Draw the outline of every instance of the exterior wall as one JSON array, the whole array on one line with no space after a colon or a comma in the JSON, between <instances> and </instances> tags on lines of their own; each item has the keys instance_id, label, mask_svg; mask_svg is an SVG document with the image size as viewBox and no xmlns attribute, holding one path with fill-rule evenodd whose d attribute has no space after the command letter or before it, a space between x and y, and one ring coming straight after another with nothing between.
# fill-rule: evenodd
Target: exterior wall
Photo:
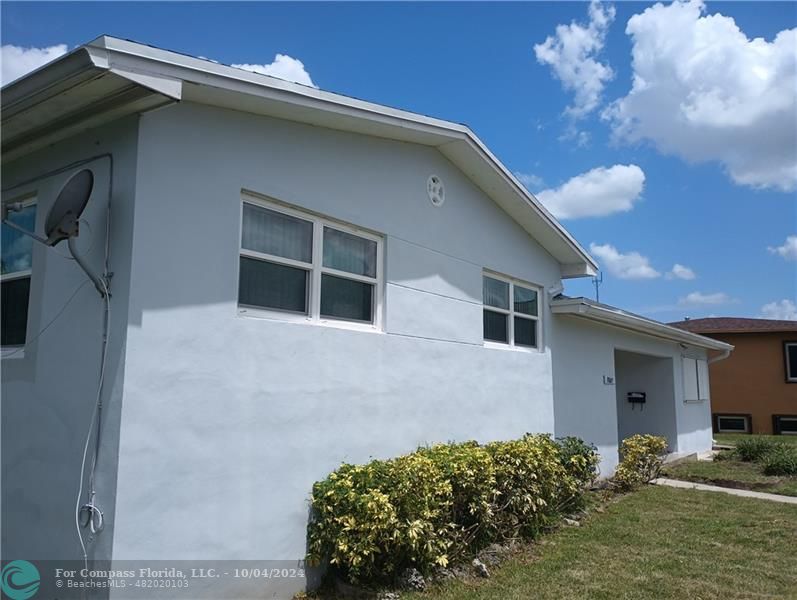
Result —
<instances>
[{"instance_id":1,"label":"exterior wall","mask_svg":"<svg viewBox=\"0 0 797 600\"><path fill-rule=\"evenodd\" d=\"M678 344L596 323L578 317L558 315L553 318L549 329L553 344L553 374L555 402L555 432L557 436L575 435L595 444L602 458L600 467L602 476L610 476L618 463L618 417L615 385L604 384L604 376L616 378L615 350L633 352L672 360L675 421L677 436L668 440L672 453L688 454L710 450L712 442L710 408L709 401L685 403L681 355L685 352L694 357L705 358L705 351L692 348L684 350Z\"/></svg>"},{"instance_id":2,"label":"exterior wall","mask_svg":"<svg viewBox=\"0 0 797 600\"><path fill-rule=\"evenodd\" d=\"M75 509L83 449L96 399L99 371L104 303L80 268L69 258L65 242L52 249L33 243L32 274L26 345L24 351L2 358L2 556L32 560L82 558L75 528ZM38 196L36 230L42 234L44 219L61 186L73 173L87 165L95 172L95 187L83 216L78 245L96 272L102 272L111 159L102 157L63 173L42 177L44 173L108 152L113 154L113 197L111 202L110 261L113 294L105 390L102 444L97 475L97 503L105 513L107 527L88 547L89 558L109 559L114 528L114 508L117 448L125 346L136 153L137 119L128 119L57 144L11 164L3 164L4 202L32 193ZM21 186L17 184L34 178L34 182Z\"/></svg>"},{"instance_id":3,"label":"exterior wall","mask_svg":"<svg viewBox=\"0 0 797 600\"><path fill-rule=\"evenodd\" d=\"M296 561L304 557L309 494L313 483L345 461L356 462L408 452L420 444L452 440L513 438L528 432L554 432L551 352L491 349L482 346L481 276L483 266L548 288L561 279L557 263L513 221L434 149L307 126L186 103L143 116L141 121L123 419L121 431L114 559L251 559ZM241 316L236 307L242 187L385 235L385 332L367 332ZM446 203L434 208L425 193L427 177L434 172L446 183ZM550 319L542 292L543 342L547 344ZM288 582L280 596L291 594L302 582Z\"/></svg>"},{"instance_id":4,"label":"exterior wall","mask_svg":"<svg viewBox=\"0 0 797 600\"><path fill-rule=\"evenodd\" d=\"M756 433L773 434L773 415L797 415L797 383L787 383L784 356L784 341L797 341L797 332L780 332L776 333L711 334L709 336L736 346L729 358L710 365L712 412L716 414L749 414L752 418L752 431Z\"/></svg>"}]
</instances>

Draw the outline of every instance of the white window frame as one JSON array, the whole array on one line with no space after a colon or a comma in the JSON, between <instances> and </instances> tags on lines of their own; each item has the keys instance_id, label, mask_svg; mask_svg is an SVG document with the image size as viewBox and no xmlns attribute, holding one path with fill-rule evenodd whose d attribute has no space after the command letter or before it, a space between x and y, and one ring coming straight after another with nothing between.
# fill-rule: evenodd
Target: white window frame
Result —
<instances>
[{"instance_id":1,"label":"white window frame","mask_svg":"<svg viewBox=\"0 0 797 600\"><path fill-rule=\"evenodd\" d=\"M484 269L482 273L482 291L484 283L484 277L495 279L509 284L509 310L486 305L482 298L482 309L502 314L508 315L509 327L509 342L505 343L484 339L484 330L482 334L484 347L503 349L510 348L514 350L532 352L541 352L544 347L542 318L543 310L543 299L542 286L492 271ZM535 291L537 295L537 316L514 312L514 285ZM514 338L514 316L536 321L536 346L516 345Z\"/></svg>"},{"instance_id":2,"label":"white window frame","mask_svg":"<svg viewBox=\"0 0 797 600\"><path fill-rule=\"evenodd\" d=\"M750 433L750 427L749 418L744 415L728 415L716 414L717 432L720 433ZM744 430L734 429L726 429L722 428L721 423L721 419L740 419L744 421Z\"/></svg>"},{"instance_id":3,"label":"white window frame","mask_svg":"<svg viewBox=\"0 0 797 600\"><path fill-rule=\"evenodd\" d=\"M32 279L33 248L31 251L31 268L0 275L0 282L12 281L25 278ZM38 197L34 195L1 202L5 204L19 203L24 208L37 205ZM8 353L18 354L20 348L24 348L28 341L28 324L26 321L26 334L24 344L14 345L6 345L0 347L0 355ZM28 298L28 322L30 317L30 292ZM38 219L38 206L35 219Z\"/></svg>"},{"instance_id":4,"label":"white window frame","mask_svg":"<svg viewBox=\"0 0 797 600\"><path fill-rule=\"evenodd\" d=\"M241 315L335 327L371 331L382 331L383 321L384 287L384 269L383 264L384 238L379 234L311 212L288 206L272 199L268 199L248 193L243 193L241 203L239 225L239 256L261 260L305 270L309 273L308 282L307 315L255 306L238 304L238 313ZM243 210L245 203L311 222L313 227L311 264L296 260L250 250L242 247ZM366 283L373 285L372 309L373 319L372 323L321 316L321 280L323 274ZM376 242L376 277L360 275L323 266L323 232L325 227L337 230ZM240 257L238 271L240 278Z\"/></svg>"},{"instance_id":5,"label":"white window frame","mask_svg":"<svg viewBox=\"0 0 797 600\"><path fill-rule=\"evenodd\" d=\"M784 342L784 357L785 365L786 381L789 383L797 383L797 373L791 373L790 370L789 352L789 348L793 347L797 347L797 342L786 341L788 342Z\"/></svg>"}]
</instances>

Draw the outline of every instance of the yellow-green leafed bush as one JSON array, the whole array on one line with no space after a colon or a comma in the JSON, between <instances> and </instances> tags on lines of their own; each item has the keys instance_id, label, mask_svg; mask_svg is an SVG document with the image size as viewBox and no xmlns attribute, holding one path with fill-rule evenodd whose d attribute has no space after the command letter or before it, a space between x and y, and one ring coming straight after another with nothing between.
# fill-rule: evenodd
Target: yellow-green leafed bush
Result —
<instances>
[{"instance_id":1,"label":"yellow-green leafed bush","mask_svg":"<svg viewBox=\"0 0 797 600\"><path fill-rule=\"evenodd\" d=\"M497 496L496 500L494 525L496 537L534 536L555 514L561 501L573 492L574 481L559 460L559 448L548 435L527 436L519 440L489 444L486 449L491 453L495 466Z\"/></svg>"},{"instance_id":2,"label":"yellow-green leafed bush","mask_svg":"<svg viewBox=\"0 0 797 600\"><path fill-rule=\"evenodd\" d=\"M451 501L448 507L447 519L451 526L451 550L449 558L460 558L460 554L477 551L491 541L490 533L487 529L493 518L495 491L495 469L492 457L488 451L477 443L472 441L460 444L440 444L419 449L418 453L427 457L435 462L451 486Z\"/></svg>"},{"instance_id":3,"label":"yellow-green leafed bush","mask_svg":"<svg viewBox=\"0 0 797 600\"><path fill-rule=\"evenodd\" d=\"M585 488L592 482L597 458L593 447L571 441L556 442L546 435L528 435L519 440L480 445L475 442L434 445L397 458L358 466L345 464L313 487L313 516L308 528L308 559L313 563L328 561L334 571L345 579L360 583L386 583L411 566L425 573L471 554L493 542L519 536L532 536L578 502Z\"/></svg>"},{"instance_id":4,"label":"yellow-green leafed bush","mask_svg":"<svg viewBox=\"0 0 797 600\"><path fill-rule=\"evenodd\" d=\"M646 434L642 435L636 434L622 441L620 452L620 463L617 468L613 480L615 486L621 489L632 489L657 478L662 467L667 448L667 440L663 437Z\"/></svg>"}]
</instances>

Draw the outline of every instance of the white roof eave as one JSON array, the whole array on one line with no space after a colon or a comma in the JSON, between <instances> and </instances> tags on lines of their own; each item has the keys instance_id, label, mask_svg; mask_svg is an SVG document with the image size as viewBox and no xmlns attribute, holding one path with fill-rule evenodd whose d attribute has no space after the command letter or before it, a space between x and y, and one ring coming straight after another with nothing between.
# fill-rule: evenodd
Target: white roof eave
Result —
<instances>
[{"instance_id":1,"label":"white roof eave","mask_svg":"<svg viewBox=\"0 0 797 600\"><path fill-rule=\"evenodd\" d=\"M715 339L683 330L637 315L604 305L592 302L583 298L554 299L551 303L551 311L555 314L570 315L636 332L642 334L702 348L726 352L733 350L734 346Z\"/></svg>"}]
</instances>

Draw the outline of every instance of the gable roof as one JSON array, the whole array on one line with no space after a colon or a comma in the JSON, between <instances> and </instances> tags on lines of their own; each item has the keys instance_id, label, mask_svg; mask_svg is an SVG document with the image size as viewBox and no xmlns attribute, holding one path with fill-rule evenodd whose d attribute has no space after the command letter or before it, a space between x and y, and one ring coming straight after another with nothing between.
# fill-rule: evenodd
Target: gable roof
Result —
<instances>
[{"instance_id":1,"label":"gable roof","mask_svg":"<svg viewBox=\"0 0 797 600\"><path fill-rule=\"evenodd\" d=\"M626 311L581 297L575 298L560 295L553 299L550 304L553 313L574 316L632 331L641 334L712 350L727 352L732 350L733 346L724 342L681 329Z\"/></svg>"},{"instance_id":2,"label":"gable roof","mask_svg":"<svg viewBox=\"0 0 797 600\"><path fill-rule=\"evenodd\" d=\"M341 95L122 39L102 36L3 88L2 135L3 161L11 160L76 133L118 118L184 100L217 106L329 128L435 147L515 220L560 263L563 278L590 276L597 272L597 263L564 228L491 152L467 126Z\"/></svg>"},{"instance_id":3,"label":"gable roof","mask_svg":"<svg viewBox=\"0 0 797 600\"><path fill-rule=\"evenodd\" d=\"M692 332L705 334L716 333L751 333L774 332L797 332L797 321L726 317L691 319L670 323L671 326Z\"/></svg>"}]
</instances>

